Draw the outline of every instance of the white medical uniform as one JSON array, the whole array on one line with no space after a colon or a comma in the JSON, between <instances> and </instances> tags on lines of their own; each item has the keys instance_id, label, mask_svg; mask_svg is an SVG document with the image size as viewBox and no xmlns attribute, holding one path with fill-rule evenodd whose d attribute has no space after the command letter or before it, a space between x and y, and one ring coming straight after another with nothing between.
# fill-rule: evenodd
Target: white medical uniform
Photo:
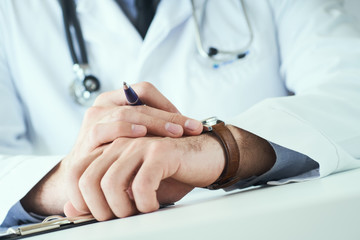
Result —
<instances>
[{"instance_id":1,"label":"white medical uniform","mask_svg":"<svg viewBox=\"0 0 360 240\"><path fill-rule=\"evenodd\" d=\"M90 65L94 73L101 81L103 91L121 88L123 80L131 84L142 81L150 81L185 115L199 119L215 115L229 123L254 133L276 144L308 156L319 164L317 171L280 180L279 182L297 181L326 176L332 173L360 167L360 32L352 24L352 20L344 13L341 0L244 0L254 36L249 55L245 58L217 69L211 68L211 62L198 54L195 43L195 31L190 0L162 0L144 41L115 2L111 0L78 0L77 12L85 39ZM4 219L9 209L17 202L51 169L69 152L75 141L86 109L74 103L69 94L69 87L73 80L72 62L65 37L60 6L57 0L0 0L0 167L0 223ZM236 50L245 45L251 36L238 0L222 1L209 1L202 30L204 47L214 46L223 50ZM203 0L195 1L200 16ZM290 166L293 159L287 159Z\"/></svg>"}]
</instances>

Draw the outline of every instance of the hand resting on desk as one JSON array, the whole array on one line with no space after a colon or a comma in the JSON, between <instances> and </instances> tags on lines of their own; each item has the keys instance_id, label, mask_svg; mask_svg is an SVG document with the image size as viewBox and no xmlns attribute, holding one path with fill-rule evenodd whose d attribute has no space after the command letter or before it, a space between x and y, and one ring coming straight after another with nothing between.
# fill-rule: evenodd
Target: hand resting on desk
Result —
<instances>
[{"instance_id":1,"label":"hand resting on desk","mask_svg":"<svg viewBox=\"0 0 360 240\"><path fill-rule=\"evenodd\" d=\"M157 90L150 83L142 83L132 86L147 106L128 107L122 90L109 92L99 96L94 105L87 112L76 143L71 153L67 156L40 182L21 200L25 210L44 215L57 214L64 212L68 215L78 215L90 213L98 220L106 220L118 217L125 217L141 212L145 213L157 210L160 203L169 203L178 201L195 187L203 187L215 182L224 169L225 158L223 148L217 139L208 134L201 134L202 126L199 122L181 115L175 107ZM239 146L241 160L238 174L243 178L261 174L269 169L274 164L275 158L273 150L267 141L248 132L232 126L228 126Z\"/></svg>"}]
</instances>

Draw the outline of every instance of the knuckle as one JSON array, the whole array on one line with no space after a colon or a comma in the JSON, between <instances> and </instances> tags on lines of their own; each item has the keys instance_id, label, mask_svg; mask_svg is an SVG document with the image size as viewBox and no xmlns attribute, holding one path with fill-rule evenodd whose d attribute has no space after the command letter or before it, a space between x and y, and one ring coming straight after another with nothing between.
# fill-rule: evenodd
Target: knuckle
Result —
<instances>
[{"instance_id":1,"label":"knuckle","mask_svg":"<svg viewBox=\"0 0 360 240\"><path fill-rule=\"evenodd\" d=\"M132 144L134 144L134 146L145 146L147 143L148 145L149 139L145 138L136 138L136 140L135 138L133 142L132 140Z\"/></svg>"},{"instance_id":2,"label":"knuckle","mask_svg":"<svg viewBox=\"0 0 360 240\"><path fill-rule=\"evenodd\" d=\"M99 116L100 112L102 111L102 107L97 106L93 106L91 107L86 110L85 117L87 119L91 119L95 117Z\"/></svg>"},{"instance_id":3,"label":"knuckle","mask_svg":"<svg viewBox=\"0 0 360 240\"><path fill-rule=\"evenodd\" d=\"M112 176L108 174L102 178L100 182L100 186L104 193L105 192L109 194L111 194L114 190L116 187L115 181L114 181Z\"/></svg>"},{"instance_id":4,"label":"knuckle","mask_svg":"<svg viewBox=\"0 0 360 240\"><path fill-rule=\"evenodd\" d=\"M110 92L104 92L100 94L96 97L94 105L98 104L99 102L103 102L105 100L109 98L110 94Z\"/></svg>"},{"instance_id":5,"label":"knuckle","mask_svg":"<svg viewBox=\"0 0 360 240\"><path fill-rule=\"evenodd\" d=\"M67 177L69 181L70 184L73 184L74 182L78 182L82 174L82 172L81 165L82 167L81 161L75 161L73 164L72 162L70 167L69 165L69 170L67 172Z\"/></svg>"},{"instance_id":6,"label":"knuckle","mask_svg":"<svg viewBox=\"0 0 360 240\"><path fill-rule=\"evenodd\" d=\"M127 119L129 115L129 113L131 109L129 107L125 106L120 108L119 109L112 113L114 118L115 118L119 121L123 121Z\"/></svg>"},{"instance_id":7,"label":"knuckle","mask_svg":"<svg viewBox=\"0 0 360 240\"><path fill-rule=\"evenodd\" d=\"M125 130L126 130L122 122L119 122L119 123L112 127L111 131L112 131L115 136L121 136L126 137Z\"/></svg>"},{"instance_id":8,"label":"knuckle","mask_svg":"<svg viewBox=\"0 0 360 240\"><path fill-rule=\"evenodd\" d=\"M123 140L126 140L128 145L127 144L127 149L130 151L134 149L135 150L140 148L146 145L147 141L145 138L136 138L129 140L125 139Z\"/></svg>"},{"instance_id":9,"label":"knuckle","mask_svg":"<svg viewBox=\"0 0 360 240\"><path fill-rule=\"evenodd\" d=\"M104 140L104 136L108 136L109 135L104 133L104 129L100 123L96 124L90 129L88 134L87 137L88 146L92 149L93 149L99 146L104 143L105 139Z\"/></svg>"},{"instance_id":10,"label":"knuckle","mask_svg":"<svg viewBox=\"0 0 360 240\"><path fill-rule=\"evenodd\" d=\"M149 106L143 105L139 105L137 106L130 106L132 107L128 110L132 109L130 110L135 110L136 112L143 113L147 114L149 111ZM128 107L130 107L129 105Z\"/></svg>"},{"instance_id":11,"label":"knuckle","mask_svg":"<svg viewBox=\"0 0 360 240\"><path fill-rule=\"evenodd\" d=\"M101 133L102 133L101 128L101 124L98 123L94 125L89 131L89 140L93 140L93 141L95 140L96 141Z\"/></svg>"},{"instance_id":12,"label":"knuckle","mask_svg":"<svg viewBox=\"0 0 360 240\"><path fill-rule=\"evenodd\" d=\"M182 118L183 118L180 114L176 113L171 113L169 114L169 118L168 120L173 123L180 123L182 122Z\"/></svg>"},{"instance_id":13,"label":"knuckle","mask_svg":"<svg viewBox=\"0 0 360 240\"><path fill-rule=\"evenodd\" d=\"M154 89L155 88L153 84L149 82L145 81L144 82L140 82L142 83L140 84L142 88L146 90L151 88Z\"/></svg>"},{"instance_id":14,"label":"knuckle","mask_svg":"<svg viewBox=\"0 0 360 240\"><path fill-rule=\"evenodd\" d=\"M148 158L150 161L154 161L156 158L152 157L164 151L165 149L165 145L166 145L165 141L154 141L149 144L148 151L150 157Z\"/></svg>"},{"instance_id":15,"label":"knuckle","mask_svg":"<svg viewBox=\"0 0 360 240\"><path fill-rule=\"evenodd\" d=\"M119 138L115 139L112 143L112 147L118 148L120 146L124 146L122 145L126 144L127 140L128 142L129 140L125 138Z\"/></svg>"},{"instance_id":16,"label":"knuckle","mask_svg":"<svg viewBox=\"0 0 360 240\"><path fill-rule=\"evenodd\" d=\"M82 192L86 192L88 189L93 187L95 183L94 179L90 176L85 173L80 177L80 178L78 183L80 191Z\"/></svg>"},{"instance_id":17,"label":"knuckle","mask_svg":"<svg viewBox=\"0 0 360 240\"><path fill-rule=\"evenodd\" d=\"M154 85L152 83L144 81L144 82L139 83L139 89L136 90L138 94L138 95L143 96L147 94L148 92L152 92L153 89L155 89Z\"/></svg>"},{"instance_id":18,"label":"knuckle","mask_svg":"<svg viewBox=\"0 0 360 240\"><path fill-rule=\"evenodd\" d=\"M141 178L135 178L131 186L132 190L134 193L134 194L142 196L147 193L148 190L146 184L147 186L147 181Z\"/></svg>"},{"instance_id":19,"label":"knuckle","mask_svg":"<svg viewBox=\"0 0 360 240\"><path fill-rule=\"evenodd\" d=\"M110 152L110 153L115 151L126 144L130 140L126 138L116 138L110 145L110 146L105 149L104 152L106 153Z\"/></svg>"}]
</instances>

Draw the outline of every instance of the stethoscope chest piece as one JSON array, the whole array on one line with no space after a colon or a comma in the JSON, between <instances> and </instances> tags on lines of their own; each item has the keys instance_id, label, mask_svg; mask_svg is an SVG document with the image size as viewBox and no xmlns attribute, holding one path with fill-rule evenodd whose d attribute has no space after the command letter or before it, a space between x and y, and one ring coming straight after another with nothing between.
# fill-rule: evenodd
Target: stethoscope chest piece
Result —
<instances>
[{"instance_id":1,"label":"stethoscope chest piece","mask_svg":"<svg viewBox=\"0 0 360 240\"><path fill-rule=\"evenodd\" d=\"M78 103L84 106L91 106L93 103L95 99L99 94L100 87L100 83L98 79L93 75L89 73L89 69L87 65L84 65L74 64L73 69L76 74L76 78L75 79L72 83L70 87L70 93L74 100Z\"/></svg>"},{"instance_id":2,"label":"stethoscope chest piece","mask_svg":"<svg viewBox=\"0 0 360 240\"><path fill-rule=\"evenodd\" d=\"M68 45L73 63L73 70L75 74L75 79L70 86L70 94L76 102L83 106L88 107L92 105L95 99L99 95L100 89L100 82L91 72L89 67L87 53L84 39L82 33L79 21L76 14L76 9L75 0L60 0L60 2L63 14L63 20L65 28L65 32Z\"/></svg>"}]
</instances>

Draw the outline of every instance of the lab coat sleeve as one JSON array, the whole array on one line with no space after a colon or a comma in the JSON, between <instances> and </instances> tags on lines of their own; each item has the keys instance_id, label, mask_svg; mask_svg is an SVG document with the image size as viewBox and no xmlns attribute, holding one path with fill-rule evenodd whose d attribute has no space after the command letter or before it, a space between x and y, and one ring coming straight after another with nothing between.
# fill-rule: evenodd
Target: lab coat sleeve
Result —
<instances>
[{"instance_id":1,"label":"lab coat sleeve","mask_svg":"<svg viewBox=\"0 0 360 240\"><path fill-rule=\"evenodd\" d=\"M0 224L2 223L9 210L16 203L44 176L61 160L62 156L34 156L33 154L31 141L28 136L27 123L25 119L26 112L26 108L22 103L16 91L16 87L13 83L9 68L6 59L8 56L6 52L4 36L5 31L4 27L6 22L3 18L5 9L0 7L0 192Z\"/></svg>"},{"instance_id":2,"label":"lab coat sleeve","mask_svg":"<svg viewBox=\"0 0 360 240\"><path fill-rule=\"evenodd\" d=\"M277 27L281 61L281 74L289 91L293 92L294 96L267 99L227 122L247 130L276 144L303 154L316 161L319 165L319 177L325 176L337 172L360 167L360 63L360 33L351 18L344 12L342 1L332 0L306 0L302 1L288 0L271 0L270 4L273 9L274 20ZM310 179L315 176L309 173L306 178ZM293 181L297 180L299 176L293 176ZM296 160L289 158L290 163Z\"/></svg>"}]
</instances>

